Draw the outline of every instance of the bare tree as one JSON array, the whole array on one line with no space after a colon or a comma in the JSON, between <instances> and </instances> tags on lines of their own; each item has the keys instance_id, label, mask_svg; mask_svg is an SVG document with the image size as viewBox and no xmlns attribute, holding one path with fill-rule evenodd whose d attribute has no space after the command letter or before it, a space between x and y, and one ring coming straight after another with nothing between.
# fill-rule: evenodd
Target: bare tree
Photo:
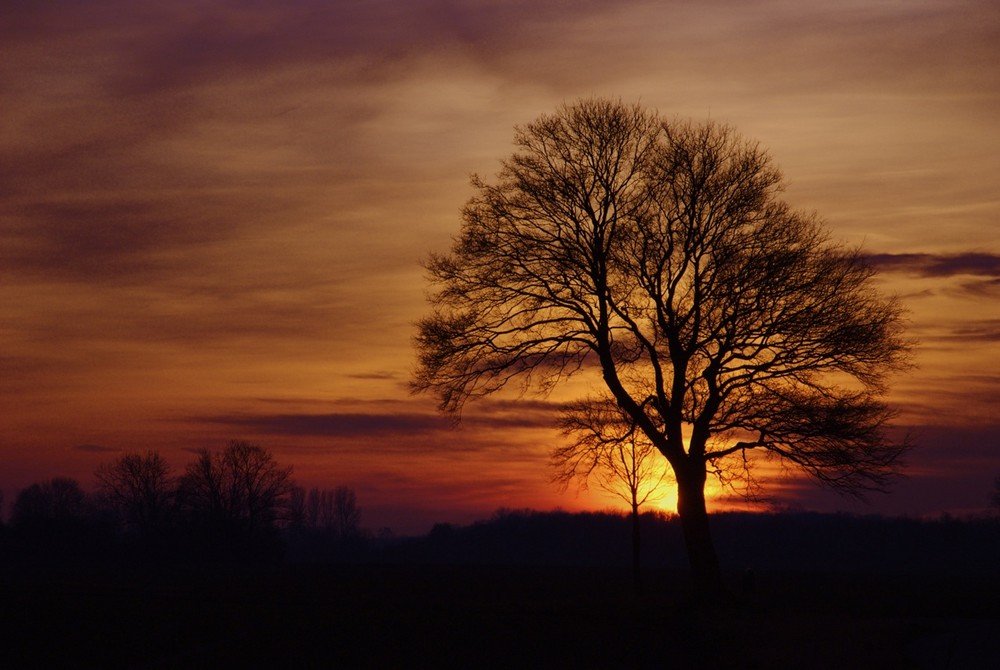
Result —
<instances>
[{"instance_id":1,"label":"bare tree","mask_svg":"<svg viewBox=\"0 0 1000 670\"><path fill-rule=\"evenodd\" d=\"M288 527L298 529L306 527L308 518L307 497L306 491L302 486L294 485L290 489L288 498L286 522Z\"/></svg>"},{"instance_id":2,"label":"bare tree","mask_svg":"<svg viewBox=\"0 0 1000 670\"><path fill-rule=\"evenodd\" d=\"M196 460L188 466L179 484L180 503L187 512L203 523L253 535L273 529L292 487L292 468L278 465L270 452L258 445L242 441L233 441L221 452L199 451Z\"/></svg>"},{"instance_id":3,"label":"bare tree","mask_svg":"<svg viewBox=\"0 0 1000 670\"><path fill-rule=\"evenodd\" d=\"M859 251L833 243L817 218L794 211L780 197L783 178L765 151L724 125L664 120L643 108L592 98L559 109L515 131L516 152L502 163L495 184L474 176L475 195L464 208L462 230L448 255L431 255L426 265L434 286L432 314L420 322L416 343L419 359L413 387L438 394L441 409L458 415L467 399L490 394L519 379L523 388L546 392L573 373L594 372L629 421L667 459L677 482L678 510L696 586L714 591L722 582L709 526L704 491L708 472L723 468L726 457L766 450L840 491L858 494L885 486L905 446L890 442L884 430L893 413L883 401L888 375L908 366L909 343L902 336L902 308L880 293Z\"/></svg>"},{"instance_id":4,"label":"bare tree","mask_svg":"<svg viewBox=\"0 0 1000 670\"><path fill-rule=\"evenodd\" d=\"M154 450L145 454L129 453L110 463L101 464L95 472L98 485L98 492L104 502L110 506L125 529L143 535L158 532L167 521L172 509L175 487L169 464Z\"/></svg>"},{"instance_id":5,"label":"bare tree","mask_svg":"<svg viewBox=\"0 0 1000 670\"><path fill-rule=\"evenodd\" d=\"M335 517L333 491L314 487L308 493L306 504L306 512L307 526L314 529L320 529L333 530Z\"/></svg>"},{"instance_id":6,"label":"bare tree","mask_svg":"<svg viewBox=\"0 0 1000 670\"><path fill-rule=\"evenodd\" d=\"M663 487L669 478L666 465L650 441L643 436L620 410L613 400L601 402L588 399L566 407L561 424L565 434L573 439L553 450L551 460L555 472L552 479L564 489L575 479L584 489L593 478L602 489L626 502L630 511L634 586L637 592L641 589L641 551L640 508L663 497Z\"/></svg>"},{"instance_id":7,"label":"bare tree","mask_svg":"<svg viewBox=\"0 0 1000 670\"><path fill-rule=\"evenodd\" d=\"M355 490L345 486L340 486L333 489L322 489L315 487L309 490L305 503L305 512L306 526L313 529L322 530L338 538L348 538L357 536L360 531L361 510L358 505Z\"/></svg>"},{"instance_id":8,"label":"bare tree","mask_svg":"<svg viewBox=\"0 0 1000 670\"><path fill-rule=\"evenodd\" d=\"M343 539L357 537L360 532L361 511L358 505L355 491L351 488L344 486L338 486L333 492L335 516L335 527L337 536Z\"/></svg>"}]
</instances>

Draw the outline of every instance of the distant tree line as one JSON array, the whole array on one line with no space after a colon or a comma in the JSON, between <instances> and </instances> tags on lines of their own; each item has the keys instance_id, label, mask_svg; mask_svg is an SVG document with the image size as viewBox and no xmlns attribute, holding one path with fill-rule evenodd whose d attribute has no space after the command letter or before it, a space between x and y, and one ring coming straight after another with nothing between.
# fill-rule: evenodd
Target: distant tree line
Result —
<instances>
[{"instance_id":1,"label":"distant tree line","mask_svg":"<svg viewBox=\"0 0 1000 670\"><path fill-rule=\"evenodd\" d=\"M684 567L683 543L677 518L657 513L623 516L612 513L570 513L500 509L490 518L465 527L439 522L426 536L385 542L388 529L380 531L378 541L361 526L361 512L354 489L345 486L307 489L294 483L291 467L280 465L266 448L235 440L219 453L201 449L178 476L158 452L127 453L96 468L97 489L88 495L74 479L57 477L30 485L13 497L9 524L0 523L0 561L25 561L34 564L116 559L199 561L237 560L346 561L576 565L635 565L629 540L636 518L643 527L645 567ZM896 572L927 572L959 567L971 573L993 570L1000 560L1000 513L960 519L921 520L787 512L772 514L723 513L714 516L720 539L720 553L730 565L770 569L875 569ZM989 495L992 509L1000 512L1000 476Z\"/></svg>"},{"instance_id":2,"label":"distant tree line","mask_svg":"<svg viewBox=\"0 0 1000 670\"><path fill-rule=\"evenodd\" d=\"M724 512L712 515L721 557L730 565L730 585L744 589L743 578L748 570L762 576L778 572L856 572L905 578L923 575L959 575L995 580L1000 558L1000 516L948 517L933 519L829 514L788 510L770 513ZM383 560L424 565L468 565L579 566L620 568L624 577L633 559L630 551L631 515L607 512L575 513L501 509L489 518L469 525L437 524L426 537L406 539L393 546ZM644 569L684 571L687 567L681 525L677 517L653 511L640 514L645 550L642 556Z\"/></svg>"},{"instance_id":3,"label":"distant tree line","mask_svg":"<svg viewBox=\"0 0 1000 670\"><path fill-rule=\"evenodd\" d=\"M221 451L198 450L179 476L157 451L127 453L95 469L96 490L88 495L75 479L60 477L32 484L18 493L12 504L9 526L4 529L0 550L9 558L21 557L35 561L62 560L70 553L75 560L120 556L159 559L202 560L270 560L282 557L291 547L298 558L336 558L339 553L356 552L368 536L361 526L361 512L354 489L342 486L331 489L313 488L307 491L292 480L292 467L280 465L266 448L250 442L233 440Z\"/></svg>"}]
</instances>

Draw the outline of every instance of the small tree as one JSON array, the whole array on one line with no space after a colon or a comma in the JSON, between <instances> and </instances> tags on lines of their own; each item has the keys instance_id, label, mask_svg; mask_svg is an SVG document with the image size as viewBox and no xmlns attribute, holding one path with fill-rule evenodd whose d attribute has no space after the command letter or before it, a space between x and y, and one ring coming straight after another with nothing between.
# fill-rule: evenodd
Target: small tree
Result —
<instances>
[{"instance_id":1,"label":"small tree","mask_svg":"<svg viewBox=\"0 0 1000 670\"><path fill-rule=\"evenodd\" d=\"M631 524L633 577L636 591L641 590L641 553L640 510L643 505L661 498L663 494L662 487L669 478L665 465L653 445L639 433L613 401L599 402L588 400L566 407L562 423L564 434L573 439L553 450L551 460L555 470L553 480L565 489L572 480L577 480L582 488L586 488L589 481L594 478L602 489L623 500L629 505Z\"/></svg>"},{"instance_id":2,"label":"small tree","mask_svg":"<svg viewBox=\"0 0 1000 670\"><path fill-rule=\"evenodd\" d=\"M340 486L333 489L312 488L305 500L305 523L307 527L323 531L339 539L344 539L359 536L361 511L358 506L355 490L345 486Z\"/></svg>"},{"instance_id":3,"label":"small tree","mask_svg":"<svg viewBox=\"0 0 1000 670\"><path fill-rule=\"evenodd\" d=\"M343 539L355 538L360 535L360 527L361 511L358 505L355 491L351 488L344 486L339 486L333 491L335 516L335 527L337 536Z\"/></svg>"},{"instance_id":4,"label":"small tree","mask_svg":"<svg viewBox=\"0 0 1000 670\"><path fill-rule=\"evenodd\" d=\"M907 366L909 343L902 338L901 307L876 289L872 270L858 251L833 243L816 217L797 212L781 199L782 176L765 151L721 124L665 120L639 107L593 98L566 106L515 131L516 152L503 162L494 184L474 176L475 195L464 208L462 229L448 255L432 255L426 264L433 286L431 315L420 322L416 343L419 359L413 388L437 393L442 410L458 415L467 400L496 392L515 380L544 393L575 373L592 372L629 421L665 458L677 481L677 508L696 586L714 591L722 584L708 517L704 490L708 473L724 469L727 457L767 451L840 491L855 494L882 488L895 472L905 445L889 441L884 430L893 413L883 401L888 375Z\"/></svg>"},{"instance_id":5,"label":"small tree","mask_svg":"<svg viewBox=\"0 0 1000 670\"><path fill-rule=\"evenodd\" d=\"M168 521L172 511L176 483L171 475L171 468L158 452L150 451L145 454L129 453L110 463L101 464L95 472L100 497L114 512L119 522L125 530L143 536L148 536L161 531Z\"/></svg>"},{"instance_id":6,"label":"small tree","mask_svg":"<svg viewBox=\"0 0 1000 670\"><path fill-rule=\"evenodd\" d=\"M313 529L322 529L333 532L335 516L333 491L314 487L309 490L306 502L306 525Z\"/></svg>"},{"instance_id":7,"label":"small tree","mask_svg":"<svg viewBox=\"0 0 1000 670\"><path fill-rule=\"evenodd\" d=\"M307 497L306 490L302 487L298 485L293 485L289 491L286 520L287 526L293 529L301 529L306 527L308 514L307 509Z\"/></svg>"}]
</instances>

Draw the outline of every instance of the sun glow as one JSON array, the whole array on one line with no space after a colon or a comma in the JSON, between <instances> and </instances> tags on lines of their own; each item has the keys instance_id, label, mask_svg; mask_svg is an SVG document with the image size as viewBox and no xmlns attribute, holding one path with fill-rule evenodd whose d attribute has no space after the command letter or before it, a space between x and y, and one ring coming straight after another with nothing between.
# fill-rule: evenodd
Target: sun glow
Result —
<instances>
[{"instance_id":1,"label":"sun glow","mask_svg":"<svg viewBox=\"0 0 1000 670\"><path fill-rule=\"evenodd\" d=\"M749 503L738 494L725 487L714 477L710 475L706 482L705 491L706 503L710 512L727 511L741 509L746 509ZM666 477L646 498L646 502L640 506L640 511L645 511L673 515L677 514L677 504L678 498L676 482L670 477ZM629 507L627 503L628 491L618 492L600 491L601 500L614 504L615 508L627 511ZM642 491L639 496L640 501L647 491Z\"/></svg>"}]
</instances>

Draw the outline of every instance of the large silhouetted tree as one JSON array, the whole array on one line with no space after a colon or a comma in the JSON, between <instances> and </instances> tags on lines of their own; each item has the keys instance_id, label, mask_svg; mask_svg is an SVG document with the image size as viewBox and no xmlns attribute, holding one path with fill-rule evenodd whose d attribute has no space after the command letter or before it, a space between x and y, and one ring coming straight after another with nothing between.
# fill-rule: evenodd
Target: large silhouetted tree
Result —
<instances>
[{"instance_id":1,"label":"large silhouetted tree","mask_svg":"<svg viewBox=\"0 0 1000 670\"><path fill-rule=\"evenodd\" d=\"M799 467L826 484L852 494L885 486L903 448L887 439L884 428L893 414L882 400L888 374L907 366L909 348L901 333L901 307L879 293L859 251L833 243L816 217L795 211L781 199L782 176L765 151L722 124L666 121L640 107L594 98L564 107L515 131L516 152L503 162L495 182L473 177L474 196L463 210L463 226L449 254L429 257L433 313L420 322L416 343L420 360L413 387L437 393L442 410L458 414L468 399L493 393L514 380L543 393L574 373L594 371L617 406L668 461L677 480L678 510L696 585L714 590L720 583L720 570L709 527L704 491L707 473L723 467L725 457L763 450Z\"/></svg>"},{"instance_id":2,"label":"large silhouetted tree","mask_svg":"<svg viewBox=\"0 0 1000 670\"><path fill-rule=\"evenodd\" d=\"M100 497L115 513L121 525L129 532L144 536L155 534L163 529L168 521L174 502L175 484L169 465L157 451L150 451L145 454L129 453L112 462L101 464L95 472Z\"/></svg>"}]
</instances>

